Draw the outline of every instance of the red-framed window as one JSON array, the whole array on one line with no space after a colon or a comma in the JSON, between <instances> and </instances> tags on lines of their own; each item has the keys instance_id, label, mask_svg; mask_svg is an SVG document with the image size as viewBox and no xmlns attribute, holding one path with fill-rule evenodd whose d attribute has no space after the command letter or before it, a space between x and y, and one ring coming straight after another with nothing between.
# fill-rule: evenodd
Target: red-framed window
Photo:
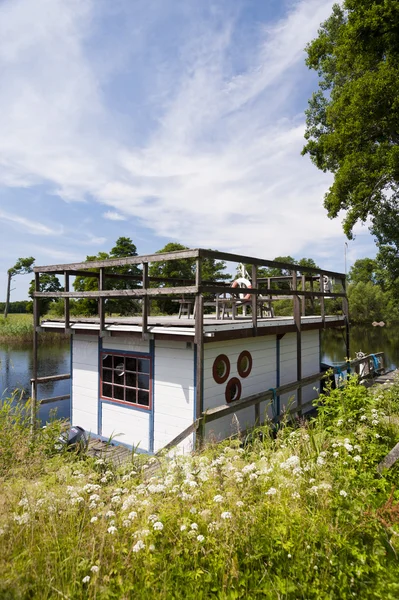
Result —
<instances>
[{"instance_id":1,"label":"red-framed window","mask_svg":"<svg viewBox=\"0 0 399 600\"><path fill-rule=\"evenodd\" d=\"M105 400L118 402L147 409L151 409L151 359L149 356L129 354L121 354L103 351L101 354L100 393L101 398Z\"/></svg>"}]
</instances>

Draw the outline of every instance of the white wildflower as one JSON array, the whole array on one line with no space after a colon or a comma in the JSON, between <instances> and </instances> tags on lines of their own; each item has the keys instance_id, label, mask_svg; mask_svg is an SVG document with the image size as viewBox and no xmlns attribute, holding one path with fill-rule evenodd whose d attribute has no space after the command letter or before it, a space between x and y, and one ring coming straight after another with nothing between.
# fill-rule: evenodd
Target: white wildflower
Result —
<instances>
[{"instance_id":1,"label":"white wildflower","mask_svg":"<svg viewBox=\"0 0 399 600\"><path fill-rule=\"evenodd\" d=\"M377 424L378 426L379 422L377 419L373 419L372 421L372 425L376 426Z\"/></svg>"},{"instance_id":2,"label":"white wildflower","mask_svg":"<svg viewBox=\"0 0 399 600\"><path fill-rule=\"evenodd\" d=\"M296 491L292 493L292 498L295 499L300 499L300 495L298 491L297 493Z\"/></svg>"},{"instance_id":3,"label":"white wildflower","mask_svg":"<svg viewBox=\"0 0 399 600\"><path fill-rule=\"evenodd\" d=\"M198 528L198 524L194 522L192 524L191 522L190 528L193 530L197 530Z\"/></svg>"},{"instance_id":4,"label":"white wildflower","mask_svg":"<svg viewBox=\"0 0 399 600\"><path fill-rule=\"evenodd\" d=\"M143 541L142 540L138 540L136 544L133 546L132 551L136 553L145 548L145 545Z\"/></svg>"},{"instance_id":5,"label":"white wildflower","mask_svg":"<svg viewBox=\"0 0 399 600\"><path fill-rule=\"evenodd\" d=\"M111 503L115 505L122 503L121 502L121 497L118 495L111 497Z\"/></svg>"},{"instance_id":6,"label":"white wildflower","mask_svg":"<svg viewBox=\"0 0 399 600\"><path fill-rule=\"evenodd\" d=\"M87 575L82 579L82 583L84 583L85 584L90 582L90 577L91 576Z\"/></svg>"},{"instance_id":7,"label":"white wildflower","mask_svg":"<svg viewBox=\"0 0 399 600\"><path fill-rule=\"evenodd\" d=\"M130 527L131 523L132 522L128 519L124 519L122 522L123 526L126 527Z\"/></svg>"},{"instance_id":8,"label":"white wildflower","mask_svg":"<svg viewBox=\"0 0 399 600\"><path fill-rule=\"evenodd\" d=\"M155 546L156 545L152 544L151 545L150 544L148 548L149 550L149 551L153 552L155 550Z\"/></svg>"},{"instance_id":9,"label":"white wildflower","mask_svg":"<svg viewBox=\"0 0 399 600\"><path fill-rule=\"evenodd\" d=\"M318 486L313 486L307 491L312 494L317 495L318 491Z\"/></svg>"},{"instance_id":10,"label":"white wildflower","mask_svg":"<svg viewBox=\"0 0 399 600\"><path fill-rule=\"evenodd\" d=\"M99 567L97 565L93 565L90 570L91 572L96 573L99 571Z\"/></svg>"},{"instance_id":11,"label":"white wildflower","mask_svg":"<svg viewBox=\"0 0 399 600\"><path fill-rule=\"evenodd\" d=\"M251 473L249 477L250 480L256 480L258 477L259 476L255 473Z\"/></svg>"},{"instance_id":12,"label":"white wildflower","mask_svg":"<svg viewBox=\"0 0 399 600\"><path fill-rule=\"evenodd\" d=\"M222 519L227 520L232 518L232 516L231 512L227 511L221 513L221 517Z\"/></svg>"},{"instance_id":13,"label":"white wildflower","mask_svg":"<svg viewBox=\"0 0 399 600\"><path fill-rule=\"evenodd\" d=\"M339 492L342 497L346 498L347 496L347 492L344 490L342 490Z\"/></svg>"},{"instance_id":14,"label":"white wildflower","mask_svg":"<svg viewBox=\"0 0 399 600\"><path fill-rule=\"evenodd\" d=\"M323 457L320 454L317 458L316 464L319 466L325 465L324 464L325 462Z\"/></svg>"},{"instance_id":15,"label":"white wildflower","mask_svg":"<svg viewBox=\"0 0 399 600\"><path fill-rule=\"evenodd\" d=\"M255 463L251 463L251 464L244 466L242 470L242 473L248 473L252 471L256 470L256 465Z\"/></svg>"},{"instance_id":16,"label":"white wildflower","mask_svg":"<svg viewBox=\"0 0 399 600\"><path fill-rule=\"evenodd\" d=\"M215 495L213 499L214 502L218 503L222 503L224 500L223 496L221 495Z\"/></svg>"},{"instance_id":17,"label":"white wildflower","mask_svg":"<svg viewBox=\"0 0 399 600\"><path fill-rule=\"evenodd\" d=\"M339 452L335 451L333 454L333 457L336 458L339 456Z\"/></svg>"},{"instance_id":18,"label":"white wildflower","mask_svg":"<svg viewBox=\"0 0 399 600\"><path fill-rule=\"evenodd\" d=\"M156 521L153 525L153 529L157 531L162 531L164 527L163 523L159 521Z\"/></svg>"},{"instance_id":19,"label":"white wildflower","mask_svg":"<svg viewBox=\"0 0 399 600\"><path fill-rule=\"evenodd\" d=\"M204 540L205 539L203 535L199 534L196 539L197 539L198 542L202 543Z\"/></svg>"},{"instance_id":20,"label":"white wildflower","mask_svg":"<svg viewBox=\"0 0 399 600\"><path fill-rule=\"evenodd\" d=\"M277 489L273 487L271 487L266 493L266 495L273 495L277 494Z\"/></svg>"},{"instance_id":21,"label":"white wildflower","mask_svg":"<svg viewBox=\"0 0 399 600\"><path fill-rule=\"evenodd\" d=\"M106 518L111 518L116 516L114 511L110 510L108 510L105 515Z\"/></svg>"},{"instance_id":22,"label":"white wildflower","mask_svg":"<svg viewBox=\"0 0 399 600\"><path fill-rule=\"evenodd\" d=\"M353 448L353 446L349 443L344 443L344 445L345 449L349 452L352 452Z\"/></svg>"},{"instance_id":23,"label":"white wildflower","mask_svg":"<svg viewBox=\"0 0 399 600\"><path fill-rule=\"evenodd\" d=\"M133 511L128 514L128 519L131 520L132 520L137 517L137 512Z\"/></svg>"},{"instance_id":24,"label":"white wildflower","mask_svg":"<svg viewBox=\"0 0 399 600\"><path fill-rule=\"evenodd\" d=\"M381 438L380 434L376 433L375 436L376 440L377 439Z\"/></svg>"},{"instance_id":25,"label":"white wildflower","mask_svg":"<svg viewBox=\"0 0 399 600\"><path fill-rule=\"evenodd\" d=\"M367 416L365 415L363 415L360 417L360 421L365 421L367 420Z\"/></svg>"},{"instance_id":26,"label":"white wildflower","mask_svg":"<svg viewBox=\"0 0 399 600\"><path fill-rule=\"evenodd\" d=\"M244 502L242 501L237 501L236 504L237 507L242 507L244 506Z\"/></svg>"},{"instance_id":27,"label":"white wildflower","mask_svg":"<svg viewBox=\"0 0 399 600\"><path fill-rule=\"evenodd\" d=\"M89 498L90 501L95 502L99 501L100 500L100 496L97 494L92 494Z\"/></svg>"},{"instance_id":28,"label":"white wildflower","mask_svg":"<svg viewBox=\"0 0 399 600\"><path fill-rule=\"evenodd\" d=\"M356 462L360 462L362 460L360 455L357 455L353 457L353 460Z\"/></svg>"},{"instance_id":29,"label":"white wildflower","mask_svg":"<svg viewBox=\"0 0 399 600\"><path fill-rule=\"evenodd\" d=\"M343 424L343 420L341 419L340 418L337 422L337 426L341 426Z\"/></svg>"},{"instance_id":30,"label":"white wildflower","mask_svg":"<svg viewBox=\"0 0 399 600\"><path fill-rule=\"evenodd\" d=\"M94 523L98 521L98 517L97 516L93 516L90 520L91 523Z\"/></svg>"},{"instance_id":31,"label":"white wildflower","mask_svg":"<svg viewBox=\"0 0 399 600\"><path fill-rule=\"evenodd\" d=\"M151 514L150 516L149 514L148 521L153 522L157 521L158 519L158 515L154 514Z\"/></svg>"},{"instance_id":32,"label":"white wildflower","mask_svg":"<svg viewBox=\"0 0 399 600\"><path fill-rule=\"evenodd\" d=\"M183 525L180 526L180 531L182 531L182 532L186 530L187 528L187 526L183 524Z\"/></svg>"},{"instance_id":33,"label":"white wildflower","mask_svg":"<svg viewBox=\"0 0 399 600\"><path fill-rule=\"evenodd\" d=\"M107 529L108 533L110 533L112 535L117 532L117 528L113 525L112 525Z\"/></svg>"}]
</instances>

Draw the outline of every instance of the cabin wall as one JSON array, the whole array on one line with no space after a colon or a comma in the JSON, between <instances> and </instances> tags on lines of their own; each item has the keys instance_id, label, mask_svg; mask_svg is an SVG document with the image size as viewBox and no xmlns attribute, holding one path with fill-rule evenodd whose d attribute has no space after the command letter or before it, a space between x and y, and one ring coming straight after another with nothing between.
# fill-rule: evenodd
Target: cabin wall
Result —
<instances>
[{"instance_id":1,"label":"cabin wall","mask_svg":"<svg viewBox=\"0 0 399 600\"><path fill-rule=\"evenodd\" d=\"M194 344L176 341L147 341L130 336L106 337L100 339L96 336L75 334L72 339L72 424L81 426L89 433L137 448L138 451L155 452L163 447L194 421L195 372ZM152 365L151 382L151 408L105 400L100 397L100 355L108 351L150 356ZM191 451L193 447L194 435L191 435L178 446L178 451Z\"/></svg>"},{"instance_id":2,"label":"cabin wall","mask_svg":"<svg viewBox=\"0 0 399 600\"><path fill-rule=\"evenodd\" d=\"M154 356L154 448L155 452L163 447L177 436L194 421L194 378L195 374L194 345L186 342L156 340ZM193 447L193 435L191 435L178 446L179 451L191 451Z\"/></svg>"},{"instance_id":3,"label":"cabin wall","mask_svg":"<svg viewBox=\"0 0 399 600\"><path fill-rule=\"evenodd\" d=\"M297 338L296 333L287 333L281 337L277 336L265 336L205 344L204 357L204 410L226 404L225 394L227 382L233 377L237 377L240 381L242 386L241 398L270 389L274 389L280 386L297 380ZM255 407L239 410L235 415L224 417L205 426L205 434L208 439L222 439L255 424ZM302 378L320 372L320 356L319 331L302 331L301 340L302 364ZM219 354L224 354L229 358L231 371L227 380L224 384L218 384L213 378L213 365L216 358ZM244 349L251 353L253 363L251 372L245 379L239 376L237 368L237 360L239 355ZM277 415L278 403L277 397L274 401L265 402L260 404L260 415L262 422L266 417L271 418ZM296 406L296 392L282 395L279 399L280 412L288 408ZM302 389L302 402L305 403L316 397L315 387L319 386L316 382Z\"/></svg>"},{"instance_id":4,"label":"cabin wall","mask_svg":"<svg viewBox=\"0 0 399 600\"><path fill-rule=\"evenodd\" d=\"M73 335L71 343L72 345L72 410L71 421L73 425L79 425L92 434L98 434L98 412L99 388L98 383L99 377L98 373L99 365L99 341L97 336L85 335Z\"/></svg>"}]
</instances>

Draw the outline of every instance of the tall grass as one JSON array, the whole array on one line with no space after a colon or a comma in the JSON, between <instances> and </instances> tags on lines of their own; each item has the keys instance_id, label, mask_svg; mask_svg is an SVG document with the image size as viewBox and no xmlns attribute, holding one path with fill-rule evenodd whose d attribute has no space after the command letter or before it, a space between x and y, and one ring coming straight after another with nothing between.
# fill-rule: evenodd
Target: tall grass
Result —
<instances>
[{"instance_id":1,"label":"tall grass","mask_svg":"<svg viewBox=\"0 0 399 600\"><path fill-rule=\"evenodd\" d=\"M0 598L142 599L155 598L234 598L299 599L399 598L399 497L394 485L398 475L397 467L377 477L376 465L399 439L395 415L399 414L399 386L386 386L375 393L352 383L323 398L318 418L292 428L284 425L274 437L269 427L263 426L246 446L237 439L210 446L197 455L158 458L132 454L129 464L117 468L103 461L67 454L49 456L57 431L57 424L40 433L32 447L23 418L14 419L11 404L5 405L0 416L0 461L4 461L1 474L0 543Z\"/></svg>"},{"instance_id":2,"label":"tall grass","mask_svg":"<svg viewBox=\"0 0 399 600\"><path fill-rule=\"evenodd\" d=\"M33 316L29 314L9 314L6 320L3 316L0 316L0 343L7 345L11 345L15 346L20 345L31 344L33 337ZM64 343L66 339L65 335L58 333L44 332L39 335L39 341L55 343L59 342Z\"/></svg>"}]
</instances>

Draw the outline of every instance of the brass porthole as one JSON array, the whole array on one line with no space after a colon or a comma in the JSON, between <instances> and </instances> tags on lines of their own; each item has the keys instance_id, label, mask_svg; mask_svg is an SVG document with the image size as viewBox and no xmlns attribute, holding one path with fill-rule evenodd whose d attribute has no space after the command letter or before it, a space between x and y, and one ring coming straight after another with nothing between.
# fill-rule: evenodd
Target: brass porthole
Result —
<instances>
[{"instance_id":1,"label":"brass porthole","mask_svg":"<svg viewBox=\"0 0 399 600\"><path fill-rule=\"evenodd\" d=\"M245 350L239 354L237 362L237 370L240 377L245 378L251 373L252 367L252 357L249 351Z\"/></svg>"},{"instance_id":2,"label":"brass porthole","mask_svg":"<svg viewBox=\"0 0 399 600\"><path fill-rule=\"evenodd\" d=\"M224 354L220 354L215 358L213 365L213 377L217 384L222 384L228 379L230 372L230 362L228 357Z\"/></svg>"},{"instance_id":3,"label":"brass porthole","mask_svg":"<svg viewBox=\"0 0 399 600\"><path fill-rule=\"evenodd\" d=\"M227 384L225 393L225 397L227 404L240 399L241 395L242 388L241 383L239 379L234 376Z\"/></svg>"}]
</instances>

